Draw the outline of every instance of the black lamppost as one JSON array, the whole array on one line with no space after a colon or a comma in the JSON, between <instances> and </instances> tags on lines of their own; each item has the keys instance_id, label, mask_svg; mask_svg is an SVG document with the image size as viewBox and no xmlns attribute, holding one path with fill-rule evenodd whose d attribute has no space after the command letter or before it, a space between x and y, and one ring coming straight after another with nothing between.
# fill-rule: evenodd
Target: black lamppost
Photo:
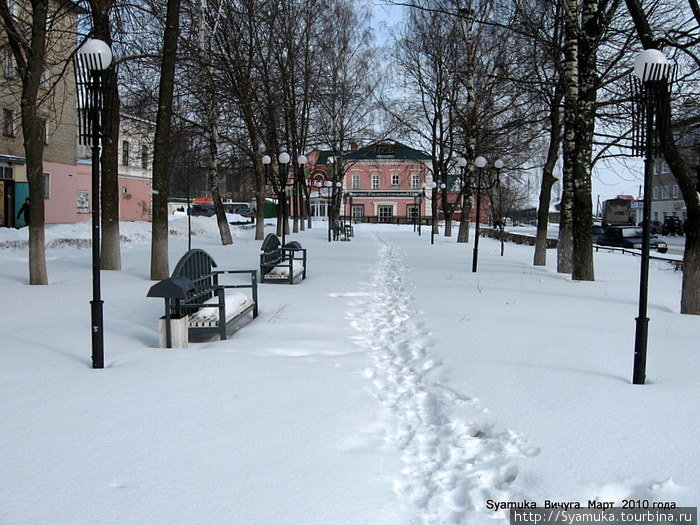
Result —
<instances>
[{"instance_id":1,"label":"black lamppost","mask_svg":"<svg viewBox=\"0 0 700 525\"><path fill-rule=\"evenodd\" d=\"M84 43L78 51L75 66L79 115L79 138L81 143L91 146L92 201L92 257L93 297L91 301L92 369L104 369L104 338L103 303L101 299L100 260L100 140L106 137L106 132L109 128L105 123L104 112L108 97L115 89L115 78L114 69L107 71L112 59L111 49L104 41L92 39Z\"/></svg>"},{"instance_id":2,"label":"black lamppost","mask_svg":"<svg viewBox=\"0 0 700 525\"><path fill-rule=\"evenodd\" d=\"M288 168L291 158L287 152L281 152L278 157L280 178L280 182L283 196L282 201L282 226L281 230L282 234L282 245L284 246L286 242L287 218L287 197L288 175Z\"/></svg>"},{"instance_id":3,"label":"black lamppost","mask_svg":"<svg viewBox=\"0 0 700 525\"><path fill-rule=\"evenodd\" d=\"M485 186L483 184L483 169L486 167L487 163L486 159L482 156L478 156L474 161L474 163L477 168L477 184L475 188L477 193L476 208L475 236L474 243L472 267L472 272L477 272L478 260L478 248L480 233L481 205L481 195L482 191L490 189L498 180L500 170L503 166L503 162L499 159L494 162L494 166L496 169L496 180L490 184Z\"/></svg>"},{"instance_id":4,"label":"black lamppost","mask_svg":"<svg viewBox=\"0 0 700 525\"><path fill-rule=\"evenodd\" d=\"M643 201L641 267L640 275L639 311L636 321L633 384L645 384L645 375L649 319L647 314L649 263L650 226L653 162L655 156L663 151L665 135L670 118L669 88L671 68L664 55L658 50L648 49L641 52L635 60L632 85L634 109L633 114L633 126L634 148L637 154L644 156L644 192Z\"/></svg>"}]
</instances>

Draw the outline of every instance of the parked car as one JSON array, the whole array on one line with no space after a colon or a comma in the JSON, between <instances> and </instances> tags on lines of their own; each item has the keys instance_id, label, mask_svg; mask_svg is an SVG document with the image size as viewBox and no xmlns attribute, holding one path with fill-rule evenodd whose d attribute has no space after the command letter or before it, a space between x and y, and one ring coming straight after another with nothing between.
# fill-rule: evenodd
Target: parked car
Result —
<instances>
[{"instance_id":1,"label":"parked car","mask_svg":"<svg viewBox=\"0 0 700 525\"><path fill-rule=\"evenodd\" d=\"M642 228L634 226L611 226L606 229L604 234L598 239L597 244L603 246L607 246L638 249L642 249ZM669 249L665 242L659 240L655 235L650 238L650 250L656 250L660 253L665 253Z\"/></svg>"},{"instance_id":2,"label":"parked car","mask_svg":"<svg viewBox=\"0 0 700 525\"><path fill-rule=\"evenodd\" d=\"M654 221L650 221L650 233L655 234L662 234L663 230L663 226L661 222L657 220L652 220ZM644 224L640 221L637 226L641 228Z\"/></svg>"},{"instance_id":3,"label":"parked car","mask_svg":"<svg viewBox=\"0 0 700 525\"><path fill-rule=\"evenodd\" d=\"M236 210L237 214L242 216L245 217L249 217L253 214L253 210L247 207L242 207Z\"/></svg>"},{"instance_id":4,"label":"parked car","mask_svg":"<svg viewBox=\"0 0 700 525\"><path fill-rule=\"evenodd\" d=\"M683 226L681 221L679 217L675 216L668 216L664 218L662 230L662 235L683 235Z\"/></svg>"},{"instance_id":5,"label":"parked car","mask_svg":"<svg viewBox=\"0 0 700 525\"><path fill-rule=\"evenodd\" d=\"M599 238L604 234L605 230L602 226L598 225L594 225L593 227L592 225L592 241L594 244L598 242Z\"/></svg>"},{"instance_id":6,"label":"parked car","mask_svg":"<svg viewBox=\"0 0 700 525\"><path fill-rule=\"evenodd\" d=\"M199 216L210 217L214 215L215 213L214 207L212 206L198 205L196 204L191 206L189 214L193 216Z\"/></svg>"}]
</instances>

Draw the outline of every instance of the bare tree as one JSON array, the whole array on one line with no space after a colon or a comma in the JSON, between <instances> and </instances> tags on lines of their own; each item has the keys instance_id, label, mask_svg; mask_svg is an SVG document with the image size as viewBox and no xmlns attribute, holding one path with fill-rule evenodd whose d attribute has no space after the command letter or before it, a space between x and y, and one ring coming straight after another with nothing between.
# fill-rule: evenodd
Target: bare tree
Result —
<instances>
[{"instance_id":1,"label":"bare tree","mask_svg":"<svg viewBox=\"0 0 700 525\"><path fill-rule=\"evenodd\" d=\"M180 0L168 0L165 27L163 36L162 61L160 77L158 111L156 119L156 124L153 165L153 213L151 251L151 280L161 280L167 278L169 274L168 243L168 215L167 204L169 188L169 182L167 170L170 151L170 135L172 116L174 83L179 33Z\"/></svg>"},{"instance_id":2,"label":"bare tree","mask_svg":"<svg viewBox=\"0 0 700 525\"><path fill-rule=\"evenodd\" d=\"M45 133L41 112L49 105L53 105L61 113L66 107L72 109L74 94L66 88L65 77L69 72L70 62L66 58L72 54L77 30L77 15L74 4L41 0L32 0L25 2L11 2L0 0L0 19L21 85L20 101L21 125L30 199L29 244L29 283L39 285L48 284L46 267L44 230L45 222L43 161Z\"/></svg>"}]
</instances>

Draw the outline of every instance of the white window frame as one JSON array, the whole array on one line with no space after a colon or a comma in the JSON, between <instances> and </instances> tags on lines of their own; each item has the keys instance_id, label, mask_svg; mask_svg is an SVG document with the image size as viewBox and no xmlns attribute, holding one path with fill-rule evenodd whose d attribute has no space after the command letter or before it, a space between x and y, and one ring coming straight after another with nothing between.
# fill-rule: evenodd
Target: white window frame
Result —
<instances>
[{"instance_id":1,"label":"white window frame","mask_svg":"<svg viewBox=\"0 0 700 525\"><path fill-rule=\"evenodd\" d=\"M130 143L127 139L122 141L121 154L121 162L123 166L127 166L129 165L130 157Z\"/></svg>"},{"instance_id":2,"label":"white window frame","mask_svg":"<svg viewBox=\"0 0 700 525\"><path fill-rule=\"evenodd\" d=\"M49 199L51 194L51 174L47 172L43 172L42 175L43 175L44 191L44 199Z\"/></svg>"},{"instance_id":3,"label":"white window frame","mask_svg":"<svg viewBox=\"0 0 700 525\"><path fill-rule=\"evenodd\" d=\"M16 113L14 109L8 108L3 108L3 127L2 132L4 136L9 137L15 137L17 128L16 127Z\"/></svg>"},{"instance_id":4,"label":"white window frame","mask_svg":"<svg viewBox=\"0 0 700 525\"><path fill-rule=\"evenodd\" d=\"M391 184L392 188L398 188L400 184L400 175L397 173L392 173L391 178Z\"/></svg>"},{"instance_id":5,"label":"white window frame","mask_svg":"<svg viewBox=\"0 0 700 525\"><path fill-rule=\"evenodd\" d=\"M678 199L679 195L679 189L678 185L674 185L672 188L672 194L674 199Z\"/></svg>"},{"instance_id":6,"label":"white window frame","mask_svg":"<svg viewBox=\"0 0 700 525\"><path fill-rule=\"evenodd\" d=\"M376 203L376 214L378 218L379 222L383 222L382 219L390 219L385 222L389 222L396 217L395 209L395 205L390 203L382 203L384 204ZM388 216L382 216L382 210L387 210L385 209L389 209L391 214Z\"/></svg>"},{"instance_id":7,"label":"white window frame","mask_svg":"<svg viewBox=\"0 0 700 525\"><path fill-rule=\"evenodd\" d=\"M352 189L360 189L360 173L353 173L352 176Z\"/></svg>"},{"instance_id":8,"label":"white window frame","mask_svg":"<svg viewBox=\"0 0 700 525\"><path fill-rule=\"evenodd\" d=\"M411 188L414 189L419 189L420 185L420 174L412 174L411 177Z\"/></svg>"},{"instance_id":9,"label":"white window frame","mask_svg":"<svg viewBox=\"0 0 700 525\"><path fill-rule=\"evenodd\" d=\"M662 199L668 199L669 197L669 188L667 185L663 185L665 186L662 186Z\"/></svg>"},{"instance_id":10,"label":"white window frame","mask_svg":"<svg viewBox=\"0 0 700 525\"><path fill-rule=\"evenodd\" d=\"M371 176L371 189L380 189L380 175L377 173L373 173Z\"/></svg>"},{"instance_id":11,"label":"white window frame","mask_svg":"<svg viewBox=\"0 0 700 525\"><path fill-rule=\"evenodd\" d=\"M141 147L141 168L143 169L147 169L148 167L149 155L148 147L146 144L142 144Z\"/></svg>"},{"instance_id":12,"label":"white window frame","mask_svg":"<svg viewBox=\"0 0 700 525\"><path fill-rule=\"evenodd\" d=\"M655 186L653 188L653 195L652 199L655 200L656 200L660 197L658 197L659 193L659 188Z\"/></svg>"},{"instance_id":13,"label":"white window frame","mask_svg":"<svg viewBox=\"0 0 700 525\"><path fill-rule=\"evenodd\" d=\"M7 46L2 49L2 67L5 78L15 78L17 75L16 63L11 48Z\"/></svg>"}]
</instances>

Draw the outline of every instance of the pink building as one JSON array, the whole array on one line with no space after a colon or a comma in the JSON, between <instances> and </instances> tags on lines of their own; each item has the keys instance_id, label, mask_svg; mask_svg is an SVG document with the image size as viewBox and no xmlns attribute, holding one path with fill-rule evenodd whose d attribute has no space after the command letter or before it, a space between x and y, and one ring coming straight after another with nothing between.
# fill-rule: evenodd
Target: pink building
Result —
<instances>
[{"instance_id":1,"label":"pink building","mask_svg":"<svg viewBox=\"0 0 700 525\"><path fill-rule=\"evenodd\" d=\"M343 155L339 161L344 175L341 180L344 199L341 208L341 215L347 216L351 215L355 221L384 222L411 222L414 218L431 216L431 190L423 191L424 184L432 182L432 177L429 171L430 156L420 151L393 140L386 140L353 150ZM314 192L313 181L332 177L333 166L329 159L333 153L329 151L315 151L308 155L310 169L308 177L312 198L312 211L314 215L325 215L325 204L328 200L322 190Z\"/></svg>"}]
</instances>

